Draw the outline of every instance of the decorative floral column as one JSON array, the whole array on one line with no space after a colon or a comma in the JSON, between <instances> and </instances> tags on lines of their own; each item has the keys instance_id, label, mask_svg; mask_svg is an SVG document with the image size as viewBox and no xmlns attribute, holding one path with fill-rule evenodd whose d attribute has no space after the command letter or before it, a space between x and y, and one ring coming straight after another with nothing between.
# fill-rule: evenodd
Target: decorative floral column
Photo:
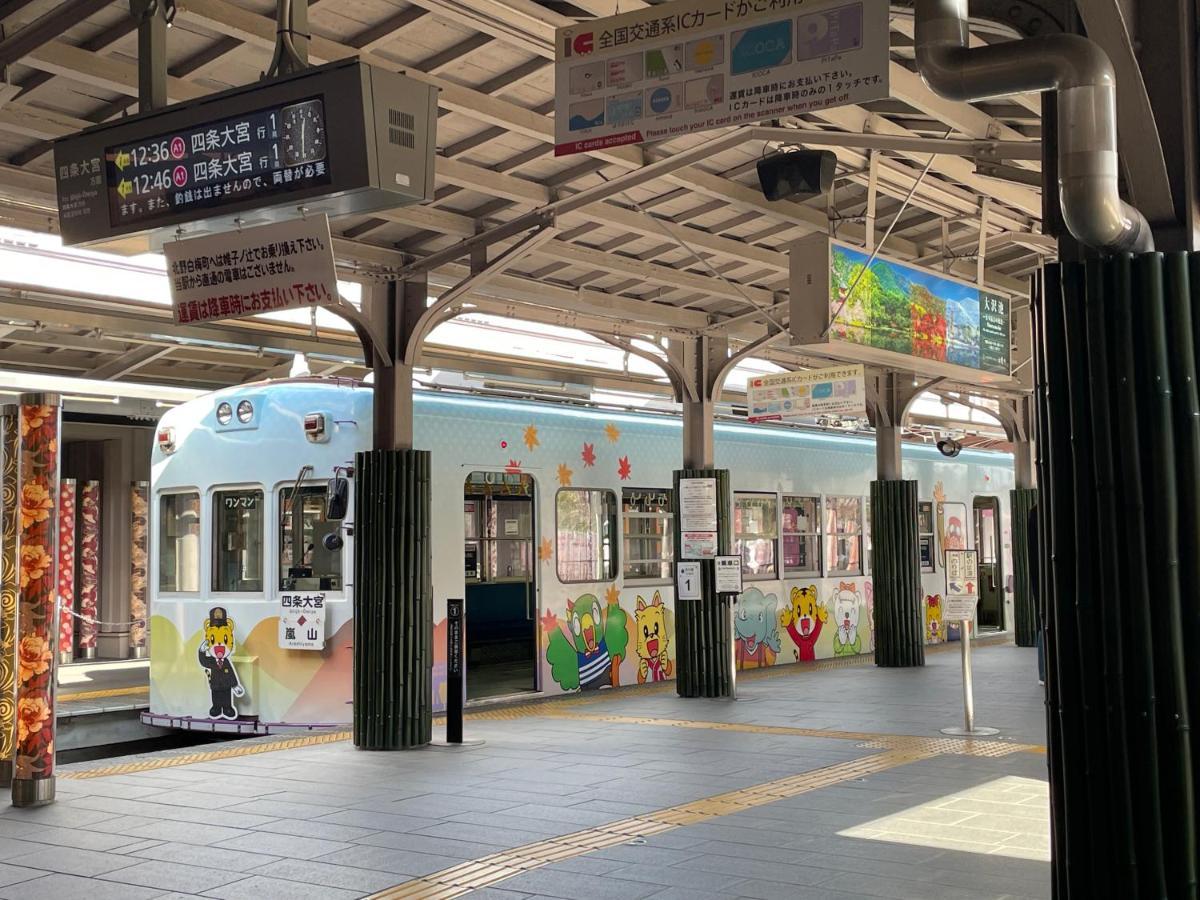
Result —
<instances>
[{"instance_id":1,"label":"decorative floral column","mask_svg":"<svg viewBox=\"0 0 1200 900\"><path fill-rule=\"evenodd\" d=\"M59 486L59 522L58 575L59 619L58 648L60 664L67 664L73 661L74 653L75 564L76 552L75 535L76 513L76 481L72 479L62 479Z\"/></svg>"},{"instance_id":2,"label":"decorative floral column","mask_svg":"<svg viewBox=\"0 0 1200 900\"><path fill-rule=\"evenodd\" d=\"M143 658L147 653L147 624L148 620L147 599L148 577L148 502L149 482L133 482L131 494L131 580L130 617L132 622L130 632L130 655L135 658Z\"/></svg>"},{"instance_id":3,"label":"decorative floral column","mask_svg":"<svg viewBox=\"0 0 1200 900\"><path fill-rule=\"evenodd\" d=\"M16 758L12 790L12 805L21 807L42 805L53 801L55 793L54 764L55 717L54 706L56 671L54 647L58 628L56 567L57 547L57 502L61 400L57 394L23 394L20 398L20 443L19 466L20 506L20 575Z\"/></svg>"},{"instance_id":4,"label":"decorative floral column","mask_svg":"<svg viewBox=\"0 0 1200 900\"><path fill-rule=\"evenodd\" d=\"M20 592L18 538L20 519L18 514L19 502L18 468L20 431L19 407L14 403L0 407L0 786L8 787L12 780L15 742L16 645L18 596Z\"/></svg>"},{"instance_id":5,"label":"decorative floral column","mask_svg":"<svg viewBox=\"0 0 1200 900\"><path fill-rule=\"evenodd\" d=\"M100 567L101 481L89 480L84 483L80 497L79 509L81 520L78 552L80 561L79 610L81 618L78 624L78 645L84 659L95 659L97 642L98 597L100 578Z\"/></svg>"}]
</instances>

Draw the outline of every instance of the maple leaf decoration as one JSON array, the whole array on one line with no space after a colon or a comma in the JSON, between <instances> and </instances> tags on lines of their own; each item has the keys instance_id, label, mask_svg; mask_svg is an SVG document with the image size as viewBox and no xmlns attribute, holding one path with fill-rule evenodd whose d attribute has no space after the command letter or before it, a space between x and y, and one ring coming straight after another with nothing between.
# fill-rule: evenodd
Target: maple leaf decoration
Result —
<instances>
[{"instance_id":1,"label":"maple leaf decoration","mask_svg":"<svg viewBox=\"0 0 1200 900\"><path fill-rule=\"evenodd\" d=\"M519 474L521 471L521 461L510 458L508 464L505 468L505 472L509 474Z\"/></svg>"},{"instance_id":2,"label":"maple leaf decoration","mask_svg":"<svg viewBox=\"0 0 1200 900\"><path fill-rule=\"evenodd\" d=\"M539 561L548 561L552 555L552 544L550 538L545 538L540 541L538 552Z\"/></svg>"},{"instance_id":3,"label":"maple leaf decoration","mask_svg":"<svg viewBox=\"0 0 1200 900\"><path fill-rule=\"evenodd\" d=\"M617 443L621 433L619 428L614 424L610 422L604 426L604 431L606 436L610 443Z\"/></svg>"},{"instance_id":4,"label":"maple leaf decoration","mask_svg":"<svg viewBox=\"0 0 1200 900\"><path fill-rule=\"evenodd\" d=\"M628 456L624 456L619 459L618 469L617 471L621 480L629 480L631 473L631 465Z\"/></svg>"},{"instance_id":5,"label":"maple leaf decoration","mask_svg":"<svg viewBox=\"0 0 1200 900\"><path fill-rule=\"evenodd\" d=\"M540 623L544 633L548 635L558 629L558 622L556 614L548 609L540 619Z\"/></svg>"},{"instance_id":6,"label":"maple leaf decoration","mask_svg":"<svg viewBox=\"0 0 1200 900\"><path fill-rule=\"evenodd\" d=\"M581 453L582 462L585 467L593 467L596 461L596 456L594 450L594 445L589 443L584 443Z\"/></svg>"},{"instance_id":7,"label":"maple leaf decoration","mask_svg":"<svg viewBox=\"0 0 1200 900\"><path fill-rule=\"evenodd\" d=\"M529 450L531 451L540 445L537 428L533 425L528 425L524 430L523 437L523 441Z\"/></svg>"},{"instance_id":8,"label":"maple leaf decoration","mask_svg":"<svg viewBox=\"0 0 1200 900\"><path fill-rule=\"evenodd\" d=\"M560 486L567 487L571 485L573 471L564 463L560 463L557 468L557 475Z\"/></svg>"},{"instance_id":9,"label":"maple leaf decoration","mask_svg":"<svg viewBox=\"0 0 1200 900\"><path fill-rule=\"evenodd\" d=\"M615 584L609 587L606 591L606 600L609 606L617 606L619 603L619 591Z\"/></svg>"}]
</instances>

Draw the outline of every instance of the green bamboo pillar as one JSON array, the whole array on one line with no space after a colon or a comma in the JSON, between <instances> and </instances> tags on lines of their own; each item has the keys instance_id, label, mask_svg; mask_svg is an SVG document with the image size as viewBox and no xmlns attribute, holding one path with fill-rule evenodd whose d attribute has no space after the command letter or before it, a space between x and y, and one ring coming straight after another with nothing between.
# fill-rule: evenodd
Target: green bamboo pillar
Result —
<instances>
[{"instance_id":1,"label":"green bamboo pillar","mask_svg":"<svg viewBox=\"0 0 1200 900\"><path fill-rule=\"evenodd\" d=\"M1014 597L1015 641L1018 647L1036 647L1039 615L1038 598L1034 597L1031 576L1031 549L1029 541L1029 516L1037 501L1037 490L1030 488L1015 488L1010 493L1012 548L1014 575L1013 581Z\"/></svg>"},{"instance_id":2,"label":"green bamboo pillar","mask_svg":"<svg viewBox=\"0 0 1200 900\"><path fill-rule=\"evenodd\" d=\"M875 664L882 667L907 667L924 665L924 622L922 605L918 539L918 489L916 481L895 480L871 482L872 570L875 601Z\"/></svg>"},{"instance_id":3,"label":"green bamboo pillar","mask_svg":"<svg viewBox=\"0 0 1200 900\"><path fill-rule=\"evenodd\" d=\"M731 632L730 595L717 595L715 588L715 561L711 559L701 559L702 595L701 600L681 600L676 594L675 621L677 664L676 689L680 697L732 697L734 689L731 668L734 636ZM680 506L680 483L682 479L711 478L716 481L718 554L725 555L731 553L731 502L728 469L682 469L674 472L673 484L674 542L676 563L683 559Z\"/></svg>"}]
</instances>

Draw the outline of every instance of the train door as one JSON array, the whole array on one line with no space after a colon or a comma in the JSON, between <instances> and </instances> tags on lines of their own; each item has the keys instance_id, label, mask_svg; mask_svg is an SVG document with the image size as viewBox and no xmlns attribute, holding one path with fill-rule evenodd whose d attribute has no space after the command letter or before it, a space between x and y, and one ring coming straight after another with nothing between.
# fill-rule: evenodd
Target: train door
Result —
<instances>
[{"instance_id":1,"label":"train door","mask_svg":"<svg viewBox=\"0 0 1200 900\"><path fill-rule=\"evenodd\" d=\"M534 556L534 482L530 475L496 472L473 472L467 477L464 489L465 544L464 553L466 622L465 637L467 699L477 699L537 690L536 623L537 609Z\"/></svg>"},{"instance_id":2,"label":"train door","mask_svg":"<svg viewBox=\"0 0 1200 900\"><path fill-rule=\"evenodd\" d=\"M974 547L977 553L979 576L979 599L977 616L980 629L1002 630L1004 626L1003 583L1001 539L1000 507L998 497L978 496L973 499Z\"/></svg>"}]
</instances>

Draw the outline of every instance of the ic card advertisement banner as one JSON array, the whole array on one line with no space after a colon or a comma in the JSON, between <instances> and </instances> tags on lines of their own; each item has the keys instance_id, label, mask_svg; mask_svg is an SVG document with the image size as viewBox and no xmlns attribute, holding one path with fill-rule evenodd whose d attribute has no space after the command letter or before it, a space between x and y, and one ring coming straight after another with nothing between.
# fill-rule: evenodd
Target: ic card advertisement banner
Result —
<instances>
[{"instance_id":1,"label":"ic card advertisement banner","mask_svg":"<svg viewBox=\"0 0 1200 900\"><path fill-rule=\"evenodd\" d=\"M653 140L889 97L889 5L871 0L678 0L623 14L556 30L555 106L556 156Z\"/></svg>"},{"instance_id":2,"label":"ic card advertisement banner","mask_svg":"<svg viewBox=\"0 0 1200 900\"><path fill-rule=\"evenodd\" d=\"M775 421L805 416L828 415L862 416L866 411L865 388L865 370L863 365L845 365L825 369L797 372L789 372L751 378L747 384L749 422Z\"/></svg>"}]
</instances>

